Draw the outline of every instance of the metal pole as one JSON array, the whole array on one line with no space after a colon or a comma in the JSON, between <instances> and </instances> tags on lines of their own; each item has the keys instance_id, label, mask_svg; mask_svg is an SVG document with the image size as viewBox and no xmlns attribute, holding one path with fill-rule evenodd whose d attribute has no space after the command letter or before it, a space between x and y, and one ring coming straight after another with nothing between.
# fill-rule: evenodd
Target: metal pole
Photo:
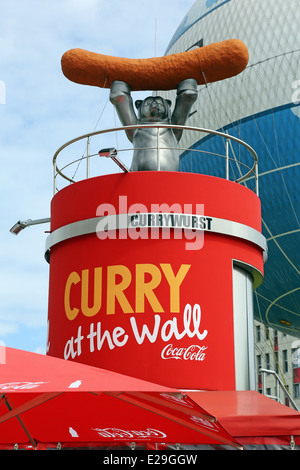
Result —
<instances>
[{"instance_id":1,"label":"metal pole","mask_svg":"<svg viewBox=\"0 0 300 470\"><path fill-rule=\"evenodd\" d=\"M159 147L159 128L157 128L157 171L160 171L160 162Z\"/></svg>"},{"instance_id":2,"label":"metal pole","mask_svg":"<svg viewBox=\"0 0 300 470\"><path fill-rule=\"evenodd\" d=\"M256 161L255 168L255 174L256 188L256 192L257 196L259 196L259 192L258 179L258 164Z\"/></svg>"},{"instance_id":3,"label":"metal pole","mask_svg":"<svg viewBox=\"0 0 300 470\"><path fill-rule=\"evenodd\" d=\"M278 380L276 380L276 390L277 402L280 403L280 394Z\"/></svg>"},{"instance_id":4,"label":"metal pole","mask_svg":"<svg viewBox=\"0 0 300 470\"><path fill-rule=\"evenodd\" d=\"M264 377L264 374L271 374L275 377L276 383L276 385L277 397L279 397L278 389L277 387L280 387L284 393L288 398L293 407L296 411L299 411L297 406L290 394L284 385L284 384L280 378L275 371L270 370L266 369L260 368L260 371L263 375Z\"/></svg>"},{"instance_id":5,"label":"metal pole","mask_svg":"<svg viewBox=\"0 0 300 470\"><path fill-rule=\"evenodd\" d=\"M56 175L57 177L56 170L56 160L54 163L54 169L53 184L53 195L57 194L56 193Z\"/></svg>"},{"instance_id":6,"label":"metal pole","mask_svg":"<svg viewBox=\"0 0 300 470\"><path fill-rule=\"evenodd\" d=\"M37 443L25 426L19 415L15 415L18 420L20 424L30 441L33 447L37 448ZM0 398L4 398L4 401L9 411L13 411L13 409L10 405L6 396L3 393Z\"/></svg>"},{"instance_id":7,"label":"metal pole","mask_svg":"<svg viewBox=\"0 0 300 470\"><path fill-rule=\"evenodd\" d=\"M264 374L262 370L260 370L261 374L262 386L262 394L265 395L265 378Z\"/></svg>"},{"instance_id":8,"label":"metal pole","mask_svg":"<svg viewBox=\"0 0 300 470\"><path fill-rule=\"evenodd\" d=\"M86 178L89 178L90 169L89 166L90 160L89 162L90 152L90 138L88 135L87 142L87 161L86 174Z\"/></svg>"},{"instance_id":9,"label":"metal pole","mask_svg":"<svg viewBox=\"0 0 300 470\"><path fill-rule=\"evenodd\" d=\"M229 180L229 142L227 138L226 141L226 179Z\"/></svg>"},{"instance_id":10,"label":"metal pole","mask_svg":"<svg viewBox=\"0 0 300 470\"><path fill-rule=\"evenodd\" d=\"M110 157L125 173L129 172L129 169L116 157L112 157L114 156Z\"/></svg>"}]
</instances>

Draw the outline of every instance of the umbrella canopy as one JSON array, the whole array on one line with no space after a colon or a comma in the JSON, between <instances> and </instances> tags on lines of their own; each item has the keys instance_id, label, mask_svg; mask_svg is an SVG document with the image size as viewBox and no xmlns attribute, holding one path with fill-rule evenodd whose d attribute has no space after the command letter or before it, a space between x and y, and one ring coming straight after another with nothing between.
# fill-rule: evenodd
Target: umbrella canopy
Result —
<instances>
[{"instance_id":1,"label":"umbrella canopy","mask_svg":"<svg viewBox=\"0 0 300 470\"><path fill-rule=\"evenodd\" d=\"M231 435L244 445L278 445L285 446L294 441L296 445L300 445L300 413L265 396L255 391L211 391L209 392L194 392L188 393L191 399L205 408L208 412L212 413Z\"/></svg>"},{"instance_id":2,"label":"umbrella canopy","mask_svg":"<svg viewBox=\"0 0 300 470\"><path fill-rule=\"evenodd\" d=\"M153 391L157 392L172 391L172 389L149 382L107 370L94 367L83 364L21 350L0 346L0 350L4 351L0 355L0 378L1 390L24 392L39 390L37 392L64 392L73 390L88 391L121 391ZM105 389L108 385L109 389Z\"/></svg>"},{"instance_id":3,"label":"umbrella canopy","mask_svg":"<svg viewBox=\"0 0 300 470\"><path fill-rule=\"evenodd\" d=\"M108 444L151 443L227 444L237 448L242 448L238 442L230 436L214 417L197 404L187 395L175 390L113 372L51 357L5 347L5 360L0 366L0 447L5 448L32 446L36 448L46 448L59 445L63 447L104 446Z\"/></svg>"}]
</instances>

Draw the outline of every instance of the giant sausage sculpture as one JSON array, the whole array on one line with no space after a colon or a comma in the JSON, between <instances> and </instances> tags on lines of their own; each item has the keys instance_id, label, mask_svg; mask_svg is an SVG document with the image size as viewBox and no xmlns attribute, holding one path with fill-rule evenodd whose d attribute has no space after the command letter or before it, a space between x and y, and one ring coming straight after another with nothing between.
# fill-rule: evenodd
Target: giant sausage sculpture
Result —
<instances>
[{"instance_id":1,"label":"giant sausage sculpture","mask_svg":"<svg viewBox=\"0 0 300 470\"><path fill-rule=\"evenodd\" d=\"M143 59L134 59L115 57L87 51L82 49L71 49L62 56L61 62L63 74L70 80L77 83L105 88L109 88L115 80L126 82L130 87L132 91L155 90L169 90L176 89L178 83L186 79L195 79L199 85L222 80L236 75L243 71L247 65L249 58L248 49L242 41L237 39L231 39L217 43L213 43L190 51L158 57Z\"/></svg>"}]
</instances>

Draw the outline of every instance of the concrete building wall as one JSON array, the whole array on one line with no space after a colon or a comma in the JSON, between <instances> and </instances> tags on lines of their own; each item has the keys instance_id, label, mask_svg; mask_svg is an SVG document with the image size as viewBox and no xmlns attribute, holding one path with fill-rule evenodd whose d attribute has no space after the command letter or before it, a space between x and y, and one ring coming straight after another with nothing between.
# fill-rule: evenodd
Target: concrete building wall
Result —
<instances>
[{"instance_id":1,"label":"concrete building wall","mask_svg":"<svg viewBox=\"0 0 300 470\"><path fill-rule=\"evenodd\" d=\"M300 367L300 340L297 338L271 328L267 328L264 324L254 321L255 352L256 378L256 390L262 393L264 388L264 394L274 397L279 396L281 403L291 406L288 401L285 394L280 388L276 389L276 379L274 375L260 372L260 368L270 370L275 372L281 380L296 404L299 411L300 409L300 377L299 373Z\"/></svg>"}]
</instances>

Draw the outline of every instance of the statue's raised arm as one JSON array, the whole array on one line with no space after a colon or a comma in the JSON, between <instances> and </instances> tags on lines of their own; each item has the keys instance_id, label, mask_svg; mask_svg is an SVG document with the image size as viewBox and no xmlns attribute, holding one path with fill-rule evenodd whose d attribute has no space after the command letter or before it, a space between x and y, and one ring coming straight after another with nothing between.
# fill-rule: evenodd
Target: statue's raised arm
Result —
<instances>
[{"instance_id":1,"label":"statue's raised arm","mask_svg":"<svg viewBox=\"0 0 300 470\"><path fill-rule=\"evenodd\" d=\"M122 81L115 81L111 84L110 93L110 101L114 106L117 112L119 118L123 126L134 125L138 123L138 120L134 110L133 101L130 92L130 86L126 83ZM126 130L126 134L131 143L133 139L134 130Z\"/></svg>"},{"instance_id":2,"label":"statue's raised arm","mask_svg":"<svg viewBox=\"0 0 300 470\"><path fill-rule=\"evenodd\" d=\"M175 107L172 116L171 120L172 124L179 125L185 125L190 113L192 107L194 103L197 99L197 81L194 79L186 79L179 83L177 87L177 95ZM178 143L182 135L183 129L173 129L174 133Z\"/></svg>"}]
</instances>

